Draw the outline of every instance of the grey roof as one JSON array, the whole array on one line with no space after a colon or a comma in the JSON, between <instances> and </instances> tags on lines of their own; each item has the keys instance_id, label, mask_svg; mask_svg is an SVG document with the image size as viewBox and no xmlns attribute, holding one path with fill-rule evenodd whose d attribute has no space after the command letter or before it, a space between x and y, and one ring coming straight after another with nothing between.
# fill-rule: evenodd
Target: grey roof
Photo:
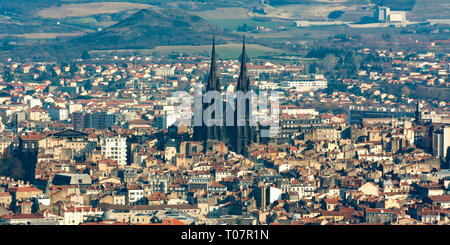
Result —
<instances>
[{"instance_id":1,"label":"grey roof","mask_svg":"<svg viewBox=\"0 0 450 245\"><path fill-rule=\"evenodd\" d=\"M57 173L53 179L52 183L56 185L69 185L86 184L90 184L92 183L91 178L89 175L85 174L63 173Z\"/></svg>"},{"instance_id":2,"label":"grey roof","mask_svg":"<svg viewBox=\"0 0 450 245\"><path fill-rule=\"evenodd\" d=\"M196 208L198 207L187 204L167 205L168 204L158 205L114 205L110 204L100 203L97 207L104 210L137 210L135 211L143 210L141 211L149 210L153 210L174 209L178 209L182 210L191 209L198 209Z\"/></svg>"}]
</instances>

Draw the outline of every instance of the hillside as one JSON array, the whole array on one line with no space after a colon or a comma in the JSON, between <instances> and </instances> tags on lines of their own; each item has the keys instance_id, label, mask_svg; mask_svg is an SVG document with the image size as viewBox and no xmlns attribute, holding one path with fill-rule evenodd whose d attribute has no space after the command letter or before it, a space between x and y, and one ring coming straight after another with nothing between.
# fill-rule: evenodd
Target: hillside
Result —
<instances>
[{"instance_id":1,"label":"hillside","mask_svg":"<svg viewBox=\"0 0 450 245\"><path fill-rule=\"evenodd\" d=\"M212 34L216 34L219 40L227 36L214 28L205 20L198 16L189 14L183 10L174 8L166 9L152 8L142 10L136 13L120 22L101 31L88 34L84 36L55 44L29 47L18 47L12 51L20 58L27 58L43 59L54 58L58 59L79 58L83 52L87 51L96 50L132 49L151 49L157 46L182 45L203 45L210 44L211 40ZM30 54L30 50L35 51Z\"/></svg>"},{"instance_id":2,"label":"hillside","mask_svg":"<svg viewBox=\"0 0 450 245\"><path fill-rule=\"evenodd\" d=\"M208 22L197 16L189 14L179 9L146 9L140 11L128 18L100 32L89 34L83 37L72 40L70 43L76 45L85 45L94 49L100 50L105 49L132 49L151 48L162 45L167 45L206 44L206 42L210 42L211 36L214 32L213 28Z\"/></svg>"}]
</instances>

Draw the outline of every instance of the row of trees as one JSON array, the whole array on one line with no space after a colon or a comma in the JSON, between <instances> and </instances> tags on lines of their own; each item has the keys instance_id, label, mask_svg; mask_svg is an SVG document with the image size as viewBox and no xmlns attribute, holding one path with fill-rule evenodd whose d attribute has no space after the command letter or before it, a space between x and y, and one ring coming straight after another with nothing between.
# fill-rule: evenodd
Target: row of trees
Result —
<instances>
[{"instance_id":1,"label":"row of trees","mask_svg":"<svg viewBox=\"0 0 450 245\"><path fill-rule=\"evenodd\" d=\"M381 87L384 92L395 95L395 96L399 97L403 96L407 98L419 99L425 99L442 101L450 101L450 89L446 88L428 87L423 85L409 84L398 86L400 85L393 84L386 82L384 82Z\"/></svg>"},{"instance_id":2,"label":"row of trees","mask_svg":"<svg viewBox=\"0 0 450 245\"><path fill-rule=\"evenodd\" d=\"M354 50L345 50L334 48L319 46L315 46L307 55L308 58L316 58L320 60L319 64L321 69L329 76L336 76L337 71L339 71L340 76L352 76L357 74L357 73L362 67L367 68L366 65L373 67L373 64L377 62L376 58L371 55L363 55L358 53Z\"/></svg>"}]
</instances>

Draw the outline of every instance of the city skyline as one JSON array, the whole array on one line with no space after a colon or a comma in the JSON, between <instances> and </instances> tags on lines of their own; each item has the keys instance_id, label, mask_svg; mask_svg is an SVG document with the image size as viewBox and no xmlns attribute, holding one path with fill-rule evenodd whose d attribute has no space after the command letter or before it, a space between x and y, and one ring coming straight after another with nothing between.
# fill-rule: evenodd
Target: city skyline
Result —
<instances>
[{"instance_id":1,"label":"city skyline","mask_svg":"<svg viewBox=\"0 0 450 245\"><path fill-rule=\"evenodd\" d=\"M50 2L25 0L24 4L2 3L0 34L0 225L92 226L97 225L177 225L169 239L214 241L225 240L273 240L276 225L290 226L285 230L307 231L309 225L336 226L352 225L356 230L369 225L384 225L393 230L404 225L450 225L450 28L447 16L448 6L440 0L432 3L418 1L344 1L340 2L308 1L300 3L289 1L187 1L183 0L103 2L93 0L81 3L74 0ZM239 231L234 225L254 227Z\"/></svg>"}]
</instances>

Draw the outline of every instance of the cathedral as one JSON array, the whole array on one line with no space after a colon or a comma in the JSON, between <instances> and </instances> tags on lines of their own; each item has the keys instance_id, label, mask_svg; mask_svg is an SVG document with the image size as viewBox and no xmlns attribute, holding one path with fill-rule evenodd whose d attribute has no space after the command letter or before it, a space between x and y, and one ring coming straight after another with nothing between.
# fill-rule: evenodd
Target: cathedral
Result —
<instances>
[{"instance_id":1,"label":"cathedral","mask_svg":"<svg viewBox=\"0 0 450 245\"><path fill-rule=\"evenodd\" d=\"M232 126L226 125L226 112L223 113L223 126L212 125L214 126L208 126L202 123L202 126L194 126L194 140L203 142L204 147L203 148L205 151L210 148L215 144L222 142L226 144L229 148L231 150L239 154L246 156L248 155L248 146L259 141L258 127L250 125L250 103L247 98L245 101L245 114L243 123L238 125L237 120L238 118L236 106L236 98L234 98L234 108L230 108L235 112L233 118L234 122ZM243 38L243 43L240 64L241 62L240 72L235 91L236 92L240 91L244 93L251 91L250 84L250 80L247 71L247 59L245 45L245 38ZM210 71L206 86L206 92L215 91L222 93L217 68L217 59L214 38L213 40L211 59ZM211 105L215 103L212 100L211 103L203 103L203 112ZM225 104L223 108L230 106L229 102Z\"/></svg>"}]
</instances>

